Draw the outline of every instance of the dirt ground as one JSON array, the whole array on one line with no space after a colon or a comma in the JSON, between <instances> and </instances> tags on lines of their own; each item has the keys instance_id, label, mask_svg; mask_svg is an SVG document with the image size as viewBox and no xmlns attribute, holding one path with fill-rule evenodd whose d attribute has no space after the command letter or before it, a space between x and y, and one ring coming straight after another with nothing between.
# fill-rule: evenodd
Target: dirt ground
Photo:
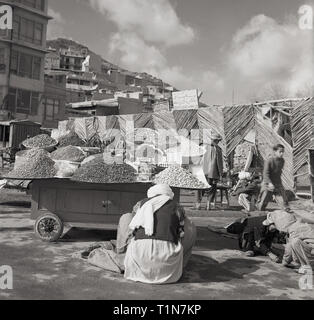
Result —
<instances>
[{"instance_id":1,"label":"dirt ground","mask_svg":"<svg viewBox=\"0 0 314 320\"><path fill-rule=\"evenodd\" d=\"M298 285L300 276L293 271L271 262L265 257L246 258L237 248L237 241L210 231L206 226L219 227L224 226L243 214L238 210L189 213L191 217L197 226L198 236L192 257L181 281L177 284L160 286L135 283L125 280L122 275L114 274L92 266L81 260L72 258L73 253L86 247L94 242L112 239L116 236L114 231L104 231L68 229L60 242L51 244L42 242L35 237L33 231L33 222L30 218L29 198L23 193L15 191L1 190L0 195L0 265L8 265L12 266L14 274L13 290L0 290L0 300L7 299L77 299L81 300L100 299L115 299L119 300L138 299L151 300L160 299L164 300L173 299L177 300L242 299L314 299L314 290L302 291ZM305 201L296 201L292 206L308 217L314 217L310 211L314 209L310 203Z\"/></svg>"}]
</instances>

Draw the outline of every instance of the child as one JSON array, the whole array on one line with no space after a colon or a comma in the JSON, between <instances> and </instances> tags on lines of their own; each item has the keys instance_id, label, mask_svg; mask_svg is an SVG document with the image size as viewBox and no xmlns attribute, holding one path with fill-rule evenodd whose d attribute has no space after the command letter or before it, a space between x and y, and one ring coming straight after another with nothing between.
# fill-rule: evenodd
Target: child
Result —
<instances>
[{"instance_id":1,"label":"child","mask_svg":"<svg viewBox=\"0 0 314 320\"><path fill-rule=\"evenodd\" d=\"M268 204L272 199L273 195L276 201L282 208L288 212L291 212L285 190L282 183L281 177L285 162L284 157L283 159L285 149L283 145L279 144L273 147L274 156L269 159L265 164L263 178L263 182L261 192L258 199L257 208L260 211L265 211Z\"/></svg>"}]
</instances>

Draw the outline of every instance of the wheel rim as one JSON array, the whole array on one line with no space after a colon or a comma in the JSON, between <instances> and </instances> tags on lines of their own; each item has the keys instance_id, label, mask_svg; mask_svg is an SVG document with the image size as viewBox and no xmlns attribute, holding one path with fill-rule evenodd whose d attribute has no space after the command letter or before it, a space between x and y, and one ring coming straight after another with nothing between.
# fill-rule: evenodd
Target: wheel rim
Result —
<instances>
[{"instance_id":1,"label":"wheel rim","mask_svg":"<svg viewBox=\"0 0 314 320\"><path fill-rule=\"evenodd\" d=\"M48 218L43 218L43 219L39 221L38 225L37 230L39 234L42 238L49 239L56 235L60 232L61 227L59 223L56 219L50 217Z\"/></svg>"}]
</instances>

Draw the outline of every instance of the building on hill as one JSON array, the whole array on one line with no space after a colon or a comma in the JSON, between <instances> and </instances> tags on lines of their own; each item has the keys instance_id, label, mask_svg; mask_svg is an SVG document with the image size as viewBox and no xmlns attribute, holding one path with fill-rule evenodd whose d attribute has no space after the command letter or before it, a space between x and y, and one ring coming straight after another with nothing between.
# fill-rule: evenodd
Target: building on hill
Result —
<instances>
[{"instance_id":1,"label":"building on hill","mask_svg":"<svg viewBox=\"0 0 314 320\"><path fill-rule=\"evenodd\" d=\"M92 94L98 90L99 81L96 76L92 73L81 72L79 73L69 73L67 76L66 91L67 89L67 103L80 102L88 100L91 100Z\"/></svg>"},{"instance_id":2,"label":"building on hill","mask_svg":"<svg viewBox=\"0 0 314 320\"><path fill-rule=\"evenodd\" d=\"M60 69L72 71L82 71L82 65L88 55L88 49L86 48L79 50L72 47L67 48L69 49L60 49L59 53L60 55Z\"/></svg>"},{"instance_id":3,"label":"building on hill","mask_svg":"<svg viewBox=\"0 0 314 320\"><path fill-rule=\"evenodd\" d=\"M60 68L60 64L61 60L60 59L60 55L55 49L49 48L48 47L48 52L45 57L45 70L59 70Z\"/></svg>"},{"instance_id":4,"label":"building on hill","mask_svg":"<svg viewBox=\"0 0 314 320\"><path fill-rule=\"evenodd\" d=\"M11 5L13 13L13 30L3 29L0 30L0 101L1 109L6 111L9 117L20 120L27 119L33 121L40 122L42 112L40 103L44 89L44 68L46 49L46 41L47 25L50 18L47 13L48 11L48 0L7 0L5 1L0 1L0 5Z\"/></svg>"}]
</instances>

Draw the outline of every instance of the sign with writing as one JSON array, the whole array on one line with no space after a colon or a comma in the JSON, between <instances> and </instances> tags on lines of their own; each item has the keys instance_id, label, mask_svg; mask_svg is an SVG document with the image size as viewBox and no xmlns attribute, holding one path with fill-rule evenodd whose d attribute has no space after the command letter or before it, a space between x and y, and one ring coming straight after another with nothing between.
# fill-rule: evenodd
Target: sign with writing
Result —
<instances>
[{"instance_id":1,"label":"sign with writing","mask_svg":"<svg viewBox=\"0 0 314 320\"><path fill-rule=\"evenodd\" d=\"M199 107L199 94L197 89L193 89L195 90L187 90L183 91L175 92L172 93L173 99L173 105L175 110L177 110L198 109Z\"/></svg>"}]
</instances>

